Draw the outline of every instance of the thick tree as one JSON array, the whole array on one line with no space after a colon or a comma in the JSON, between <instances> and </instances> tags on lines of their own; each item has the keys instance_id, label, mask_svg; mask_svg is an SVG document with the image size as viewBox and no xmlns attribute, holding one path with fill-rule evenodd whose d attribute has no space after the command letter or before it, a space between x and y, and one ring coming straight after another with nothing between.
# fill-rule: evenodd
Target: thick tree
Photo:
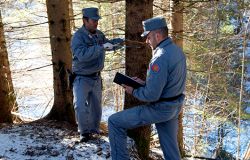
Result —
<instances>
[{"instance_id":1,"label":"thick tree","mask_svg":"<svg viewBox=\"0 0 250 160\"><path fill-rule=\"evenodd\" d=\"M183 48L183 8L183 2L180 1L182 0L173 0L172 3L172 11L171 22L173 31L172 32L172 36L173 40L179 47ZM183 126L182 122L183 116L183 112L182 110L178 118L179 119L179 123L178 126L179 126L178 133L178 142L181 155L183 157L185 153L184 151L183 134Z\"/></svg>"},{"instance_id":2,"label":"thick tree","mask_svg":"<svg viewBox=\"0 0 250 160\"><path fill-rule=\"evenodd\" d=\"M9 63L7 50L5 38L4 33L4 27L2 22L1 11L0 12L0 123L5 122L12 123L13 121L13 117L11 113L12 110L16 110L17 106L16 99L14 92Z\"/></svg>"},{"instance_id":3,"label":"thick tree","mask_svg":"<svg viewBox=\"0 0 250 160\"><path fill-rule=\"evenodd\" d=\"M53 119L61 121L67 121L72 124L75 124L75 119L73 106L72 101L73 103L73 98L72 91L67 85L67 69L70 69L72 64L72 60L70 48L70 42L71 34L70 29L69 6L69 0L46 0L47 11L49 24L50 41L51 45L52 57L53 66L54 92L54 103L51 111L45 118L49 119Z\"/></svg>"},{"instance_id":4,"label":"thick tree","mask_svg":"<svg viewBox=\"0 0 250 160\"><path fill-rule=\"evenodd\" d=\"M141 36L142 32L143 32L142 21L146 19L151 18L153 14L153 0L126 0L126 16L125 33L125 37L129 45L137 45L139 48L126 48L126 75L132 76L136 76L142 79L146 79L146 73L148 66L150 60L152 55L151 52L152 52L150 48L146 46L145 41ZM142 127L129 131L129 136L134 139L136 144L139 156L142 159L148 159L149 153L149 149L151 129L149 125L145 127ZM125 96L125 102L124 107L125 109L130 108L137 105L143 104L132 96L127 94Z\"/></svg>"}]
</instances>

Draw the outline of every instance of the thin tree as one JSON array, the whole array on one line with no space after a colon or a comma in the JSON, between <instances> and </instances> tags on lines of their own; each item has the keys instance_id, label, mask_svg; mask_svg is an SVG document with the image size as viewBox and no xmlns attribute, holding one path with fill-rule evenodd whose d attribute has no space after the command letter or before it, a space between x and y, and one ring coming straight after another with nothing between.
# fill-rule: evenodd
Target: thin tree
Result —
<instances>
[{"instance_id":1,"label":"thin tree","mask_svg":"<svg viewBox=\"0 0 250 160\"><path fill-rule=\"evenodd\" d=\"M237 160L240 159L240 155L241 147L240 149L241 143L240 139L241 137L241 115L242 105L243 93L244 81L245 65L245 56L247 52L247 42L250 38L249 33L250 33L249 28L250 24L249 22L250 18L248 18L248 24L247 22L245 29L244 27L245 32L244 33L243 44L243 48L242 61L241 59L242 65L241 77L240 94L239 103L237 108L238 112L238 116L237 118L238 122L237 127L238 127L237 144L237 153L236 158Z\"/></svg>"},{"instance_id":2,"label":"thin tree","mask_svg":"<svg viewBox=\"0 0 250 160\"><path fill-rule=\"evenodd\" d=\"M180 1L182 0L173 0L172 3L172 13L171 22L173 31L172 32L172 36L173 40L179 47L183 48L183 8L183 2ZM182 122L183 116L183 112L182 110L178 118L179 122L178 120L178 143L180 152L182 157L185 155L184 149L183 136L183 126Z\"/></svg>"},{"instance_id":3,"label":"thin tree","mask_svg":"<svg viewBox=\"0 0 250 160\"><path fill-rule=\"evenodd\" d=\"M2 21L1 10L0 12L0 105L0 123L6 122L11 123L13 122L13 117L11 113L12 110L16 110L17 108L16 98L14 92L14 91L11 74L9 63L7 50L5 38L4 33L4 27Z\"/></svg>"},{"instance_id":4,"label":"thin tree","mask_svg":"<svg viewBox=\"0 0 250 160\"><path fill-rule=\"evenodd\" d=\"M74 9L73 11L73 5L72 0L69 0L69 10L70 24L71 31L74 31L76 28L74 18L74 11L73 13Z\"/></svg>"},{"instance_id":5,"label":"thin tree","mask_svg":"<svg viewBox=\"0 0 250 160\"><path fill-rule=\"evenodd\" d=\"M54 92L54 103L51 111L45 118L49 119L53 119L61 121L66 121L72 124L75 124L75 119L73 107L73 98L72 91L67 85L67 69L70 69L72 64L72 60L70 48L70 40L71 34L70 29L69 6L69 0L46 0L47 11L49 24L50 41L51 45L52 57L53 66Z\"/></svg>"},{"instance_id":6,"label":"thin tree","mask_svg":"<svg viewBox=\"0 0 250 160\"><path fill-rule=\"evenodd\" d=\"M142 39L140 35L143 32L142 21L152 17L153 13L153 0L126 0L126 16L125 33L125 37L127 41L134 44L130 45L137 45L142 48L126 48L126 74L130 76L136 76L142 79L146 79L146 71L148 67L148 64L151 58L151 49L144 44L145 39ZM149 159L149 151L150 137L151 131L150 126L145 126L147 127L142 127L129 131L129 136L134 139L137 147L138 154L141 159ZM131 96L127 94L125 96L125 101L124 108L126 109L141 104L138 100Z\"/></svg>"}]
</instances>

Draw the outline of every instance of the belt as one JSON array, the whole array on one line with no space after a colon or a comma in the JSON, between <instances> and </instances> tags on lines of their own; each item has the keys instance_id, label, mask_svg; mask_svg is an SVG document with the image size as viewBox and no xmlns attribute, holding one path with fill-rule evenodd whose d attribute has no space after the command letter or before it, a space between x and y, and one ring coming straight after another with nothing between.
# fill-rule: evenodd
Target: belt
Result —
<instances>
[{"instance_id":1,"label":"belt","mask_svg":"<svg viewBox=\"0 0 250 160\"><path fill-rule=\"evenodd\" d=\"M155 104L153 103L164 102L170 102L176 100L182 96L185 96L183 93L178 95L177 96L164 98L160 98L159 100L155 102L151 102L151 103Z\"/></svg>"},{"instance_id":2,"label":"belt","mask_svg":"<svg viewBox=\"0 0 250 160\"><path fill-rule=\"evenodd\" d=\"M100 76L100 72L93 72L95 73L84 75L86 74L76 74L76 76L80 76L91 77L95 77Z\"/></svg>"}]
</instances>

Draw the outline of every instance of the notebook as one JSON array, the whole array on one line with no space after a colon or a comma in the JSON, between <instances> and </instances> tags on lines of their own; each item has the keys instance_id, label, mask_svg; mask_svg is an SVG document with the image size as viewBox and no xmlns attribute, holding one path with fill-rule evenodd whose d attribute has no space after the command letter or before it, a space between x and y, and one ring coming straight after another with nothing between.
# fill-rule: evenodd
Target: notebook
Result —
<instances>
[{"instance_id":1,"label":"notebook","mask_svg":"<svg viewBox=\"0 0 250 160\"><path fill-rule=\"evenodd\" d=\"M114 78L113 82L114 82L120 85L124 84L128 86L130 86L134 88L138 88L143 86L143 85L137 82L130 77L125 75L118 72L117 72Z\"/></svg>"}]
</instances>

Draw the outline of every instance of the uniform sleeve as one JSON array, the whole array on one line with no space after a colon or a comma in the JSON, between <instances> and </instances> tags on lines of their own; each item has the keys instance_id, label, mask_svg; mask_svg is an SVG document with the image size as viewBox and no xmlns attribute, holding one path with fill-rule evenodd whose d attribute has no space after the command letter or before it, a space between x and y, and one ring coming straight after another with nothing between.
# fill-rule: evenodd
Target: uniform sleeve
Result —
<instances>
[{"instance_id":1,"label":"uniform sleeve","mask_svg":"<svg viewBox=\"0 0 250 160\"><path fill-rule=\"evenodd\" d=\"M85 43L83 38L82 38L78 35L74 35L74 36L71 43L71 47L73 54L73 58L77 58L80 62L83 62L90 61L100 56L104 53L104 49L102 45L97 45L89 46Z\"/></svg>"},{"instance_id":2,"label":"uniform sleeve","mask_svg":"<svg viewBox=\"0 0 250 160\"><path fill-rule=\"evenodd\" d=\"M123 42L124 42L124 39L120 38L115 38L110 40L108 39L104 36L104 43L107 43L108 42L114 45L119 44L113 48L113 50L117 50L122 48L124 46L122 45L118 45Z\"/></svg>"},{"instance_id":3,"label":"uniform sleeve","mask_svg":"<svg viewBox=\"0 0 250 160\"><path fill-rule=\"evenodd\" d=\"M151 63L150 63L146 79L146 85L143 87L138 88L133 91L133 96L140 100L141 101L150 102L154 102L160 99L164 86L165 87L168 77L168 69L166 63L160 61L162 61L162 60L158 58L157 60Z\"/></svg>"},{"instance_id":4,"label":"uniform sleeve","mask_svg":"<svg viewBox=\"0 0 250 160\"><path fill-rule=\"evenodd\" d=\"M119 44L125 41L123 40L125 39L119 38L113 38L115 39L111 39L110 42L110 43L115 44Z\"/></svg>"}]
</instances>

